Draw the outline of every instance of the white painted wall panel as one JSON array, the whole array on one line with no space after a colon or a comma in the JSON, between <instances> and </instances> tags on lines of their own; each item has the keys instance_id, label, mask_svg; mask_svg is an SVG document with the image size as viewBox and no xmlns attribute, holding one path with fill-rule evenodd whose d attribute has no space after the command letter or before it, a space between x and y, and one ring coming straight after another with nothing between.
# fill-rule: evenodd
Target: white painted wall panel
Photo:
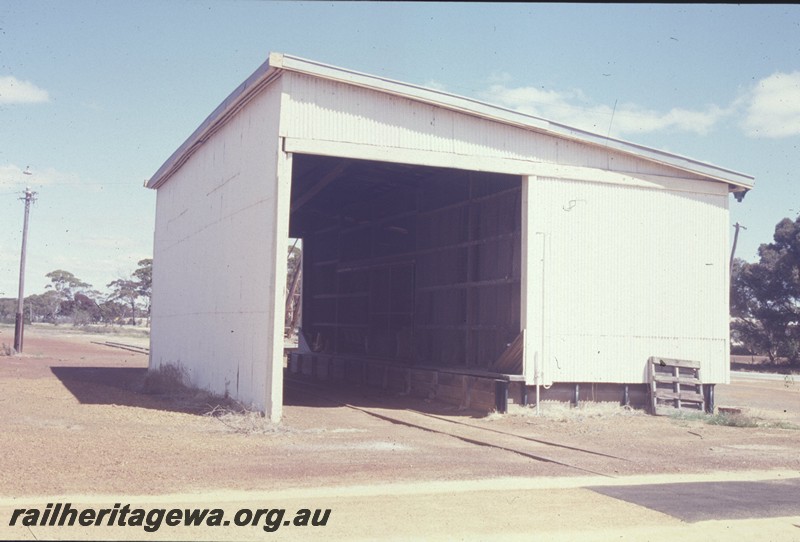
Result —
<instances>
[{"instance_id":1,"label":"white painted wall panel","mask_svg":"<svg viewBox=\"0 0 800 542\"><path fill-rule=\"evenodd\" d=\"M541 358L544 382L645 382L645 365L649 355L700 360L705 382L728 382L728 273L727 260L728 196L659 190L558 179L533 178L528 181L528 322L530 355ZM535 289L544 282L544 293Z\"/></svg>"},{"instance_id":2,"label":"white painted wall panel","mask_svg":"<svg viewBox=\"0 0 800 542\"><path fill-rule=\"evenodd\" d=\"M277 247L275 240L279 229L277 195L279 141L278 130L281 95L279 83L274 83L216 133L158 190L154 252L151 352L151 369L166 364L177 364L183 367L191 384L221 394L226 394L266 412L274 418L280 417L280 384L275 385L272 361L278 343L282 349L282 336L275 337L275 290L277 262L285 265L285 243Z\"/></svg>"},{"instance_id":3,"label":"white painted wall panel","mask_svg":"<svg viewBox=\"0 0 800 542\"><path fill-rule=\"evenodd\" d=\"M322 142L338 142L382 149L414 150L469 157L499 158L598 168L655 175L676 175L675 169L604 148L579 143L492 121L368 89L294 73L283 76L291 98L287 101L286 121L280 128L283 137ZM698 178L686 173L685 178Z\"/></svg>"}]
</instances>

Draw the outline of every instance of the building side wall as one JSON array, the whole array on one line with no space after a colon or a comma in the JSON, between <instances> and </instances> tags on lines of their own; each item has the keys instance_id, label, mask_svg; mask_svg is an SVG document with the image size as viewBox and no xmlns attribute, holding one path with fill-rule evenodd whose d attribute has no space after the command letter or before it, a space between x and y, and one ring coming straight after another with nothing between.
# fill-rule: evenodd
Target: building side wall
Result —
<instances>
[{"instance_id":1,"label":"building side wall","mask_svg":"<svg viewBox=\"0 0 800 542\"><path fill-rule=\"evenodd\" d=\"M550 178L529 178L527 182L527 307L526 314L528 363L539 362L542 382L647 382L646 363L649 356L699 360L704 383L727 383L729 376L728 292L728 195L722 190L716 195L609 185Z\"/></svg>"},{"instance_id":2,"label":"building side wall","mask_svg":"<svg viewBox=\"0 0 800 542\"><path fill-rule=\"evenodd\" d=\"M150 369L157 369L165 365L180 365L189 383L221 395L227 395L276 417L280 415L281 396L273 397L273 372L268 364L283 336L275 338L276 261L285 266L285 246L277 247L277 192L279 140L278 133L281 93L278 81L269 87L205 142L157 193L156 227L154 250L152 324Z\"/></svg>"},{"instance_id":3,"label":"building side wall","mask_svg":"<svg viewBox=\"0 0 800 542\"><path fill-rule=\"evenodd\" d=\"M699 359L703 364L703 378L708 382L728 382L728 312L727 291L728 187L724 183L702 180L692 173L597 146L587 145L357 87L292 73L286 82L291 91L281 133L297 152L334 153L352 157L532 175L535 170L536 180L526 187L528 229L525 233L528 258L525 278L528 361L527 376L533 377L530 366L535 356L545 382L643 382L645 363L649 355Z\"/></svg>"}]
</instances>

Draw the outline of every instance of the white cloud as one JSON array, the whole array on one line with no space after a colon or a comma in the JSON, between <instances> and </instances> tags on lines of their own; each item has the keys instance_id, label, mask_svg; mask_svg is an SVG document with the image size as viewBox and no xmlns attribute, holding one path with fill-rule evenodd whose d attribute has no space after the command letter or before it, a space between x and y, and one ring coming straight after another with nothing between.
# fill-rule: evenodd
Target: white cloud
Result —
<instances>
[{"instance_id":1,"label":"white cloud","mask_svg":"<svg viewBox=\"0 0 800 542\"><path fill-rule=\"evenodd\" d=\"M746 97L747 103L745 117L742 123L742 127L748 135L756 137L769 137L774 138L800 135L800 71L789 73L777 72L759 81Z\"/></svg>"},{"instance_id":2,"label":"white cloud","mask_svg":"<svg viewBox=\"0 0 800 542\"><path fill-rule=\"evenodd\" d=\"M680 108L673 108L667 112L662 112L647 110L631 105L619 107L614 116L614 123L618 131L626 133L644 133L665 130L674 130L704 135L731 111L710 104L705 110L691 110Z\"/></svg>"},{"instance_id":3,"label":"white cloud","mask_svg":"<svg viewBox=\"0 0 800 542\"><path fill-rule=\"evenodd\" d=\"M638 134L663 130L681 131L705 134L720 120L732 111L712 105L703 110L692 110L676 108L663 112L643 108L634 104L617 104L616 107L602 104L595 104L579 89L563 91L550 90L534 87L510 87L503 84L492 84L483 94L484 99L511 109L584 130L603 134L610 133L618 136L624 134Z\"/></svg>"},{"instance_id":4,"label":"white cloud","mask_svg":"<svg viewBox=\"0 0 800 542\"><path fill-rule=\"evenodd\" d=\"M490 86L480 96L488 102L552 121L599 134L610 134L619 137L667 130L705 135L726 117L738 116L741 128L748 136L774 138L800 136L800 70L789 73L777 72L759 81L751 88L725 107L712 104L702 109L672 108L666 111L653 110L629 102L613 105L595 103L579 89L557 90L531 86L512 86L509 74L492 74L489 79Z\"/></svg>"},{"instance_id":5,"label":"white cloud","mask_svg":"<svg viewBox=\"0 0 800 542\"><path fill-rule=\"evenodd\" d=\"M34 84L28 81L22 81L12 76L4 76L0 78L0 104L27 104L47 102L50 100L48 92L38 87Z\"/></svg>"}]
</instances>

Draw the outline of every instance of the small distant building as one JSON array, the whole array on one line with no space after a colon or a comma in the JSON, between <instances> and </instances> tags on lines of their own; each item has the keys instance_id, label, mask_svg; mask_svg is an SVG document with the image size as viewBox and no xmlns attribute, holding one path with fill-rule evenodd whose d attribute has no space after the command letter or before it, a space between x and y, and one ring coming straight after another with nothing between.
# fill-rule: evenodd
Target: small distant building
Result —
<instances>
[{"instance_id":1,"label":"small distant building","mask_svg":"<svg viewBox=\"0 0 800 542\"><path fill-rule=\"evenodd\" d=\"M699 360L705 384L729 382L728 249L730 193L739 199L754 185L752 177L698 161L595 134L443 92L275 53L216 109L146 184L157 191L152 300L151 369L178 364L191 384L253 405L277 421L282 407L287 244L290 237L302 238L304 272L302 330L313 354L298 357L322 376L347 378L355 366L365 382L405 374L406 386L414 384L408 369L441 370L432 385L446 387L456 376L476 378L508 373L514 400L536 387L571 390L574 384L616 397L625 385L644 391L649 356Z\"/></svg>"}]
</instances>

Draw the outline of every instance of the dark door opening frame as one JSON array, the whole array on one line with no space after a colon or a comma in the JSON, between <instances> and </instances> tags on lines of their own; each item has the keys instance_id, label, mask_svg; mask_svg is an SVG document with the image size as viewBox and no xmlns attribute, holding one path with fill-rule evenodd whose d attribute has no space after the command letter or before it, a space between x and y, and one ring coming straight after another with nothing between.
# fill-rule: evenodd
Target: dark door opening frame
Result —
<instances>
[{"instance_id":1,"label":"dark door opening frame","mask_svg":"<svg viewBox=\"0 0 800 542\"><path fill-rule=\"evenodd\" d=\"M293 167L290 236L304 238L304 330L310 346L320 353L377 358L404 364L427 364L478 369L489 367L521 331L521 177L461 170L306 155L293 155Z\"/></svg>"}]
</instances>

